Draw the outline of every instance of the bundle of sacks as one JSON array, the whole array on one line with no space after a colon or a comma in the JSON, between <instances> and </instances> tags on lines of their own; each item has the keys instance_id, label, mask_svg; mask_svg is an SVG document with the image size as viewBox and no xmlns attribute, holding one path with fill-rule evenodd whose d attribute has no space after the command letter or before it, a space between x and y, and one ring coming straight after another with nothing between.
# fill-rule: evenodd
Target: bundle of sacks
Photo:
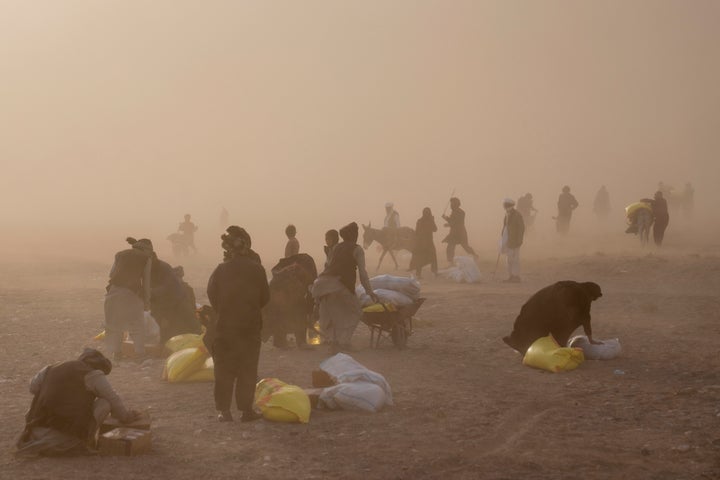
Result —
<instances>
[{"instance_id":1,"label":"bundle of sacks","mask_svg":"<svg viewBox=\"0 0 720 480\"><path fill-rule=\"evenodd\" d=\"M203 336L195 334L182 334L171 338L166 342L165 346L168 351L173 352L167 359L161 378L171 383L188 382L210 382L214 381L214 366L213 361L207 349L203 343Z\"/></svg>"},{"instance_id":2,"label":"bundle of sacks","mask_svg":"<svg viewBox=\"0 0 720 480\"><path fill-rule=\"evenodd\" d=\"M416 301L420 295L420 284L415 278L387 275L380 275L369 279L374 292L383 304L390 309L410 305ZM356 293L363 308L373 306L373 301L362 286L356 287Z\"/></svg>"},{"instance_id":3,"label":"bundle of sacks","mask_svg":"<svg viewBox=\"0 0 720 480\"><path fill-rule=\"evenodd\" d=\"M481 273L474 259L468 256L456 256L453 261L454 266L439 272L447 278L453 280L458 283L476 283L481 281Z\"/></svg>"},{"instance_id":4,"label":"bundle of sacks","mask_svg":"<svg viewBox=\"0 0 720 480\"><path fill-rule=\"evenodd\" d=\"M319 404L329 409L357 410L371 412L377 412L385 405L393 405L392 392L389 384L381 374L368 369L346 354L340 353L323 361L320 365L320 369L326 373L335 382L334 386L324 388L319 395Z\"/></svg>"}]
</instances>

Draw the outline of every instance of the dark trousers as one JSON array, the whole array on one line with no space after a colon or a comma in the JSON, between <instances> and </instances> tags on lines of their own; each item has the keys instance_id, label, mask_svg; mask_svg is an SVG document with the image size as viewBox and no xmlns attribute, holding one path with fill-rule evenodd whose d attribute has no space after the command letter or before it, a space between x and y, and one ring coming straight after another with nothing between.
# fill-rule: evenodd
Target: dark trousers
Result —
<instances>
[{"instance_id":1,"label":"dark trousers","mask_svg":"<svg viewBox=\"0 0 720 480\"><path fill-rule=\"evenodd\" d=\"M234 389L237 408L241 411L248 411L252 409L257 376L259 355L261 346L261 332L253 330L231 337L217 336L213 348L214 373L215 377L214 394L216 409L220 411L229 411L231 406L233 391Z\"/></svg>"},{"instance_id":2,"label":"dark trousers","mask_svg":"<svg viewBox=\"0 0 720 480\"><path fill-rule=\"evenodd\" d=\"M446 253L448 262L453 262L455 255L455 251L456 245L460 245L467 253L473 256L476 255L473 249L468 245L467 240L463 243L454 243L448 242Z\"/></svg>"},{"instance_id":3,"label":"dark trousers","mask_svg":"<svg viewBox=\"0 0 720 480\"><path fill-rule=\"evenodd\" d=\"M654 241L657 246L661 246L664 238L664 234L667 227L669 223L669 218L657 217L653 225L653 233Z\"/></svg>"}]
</instances>

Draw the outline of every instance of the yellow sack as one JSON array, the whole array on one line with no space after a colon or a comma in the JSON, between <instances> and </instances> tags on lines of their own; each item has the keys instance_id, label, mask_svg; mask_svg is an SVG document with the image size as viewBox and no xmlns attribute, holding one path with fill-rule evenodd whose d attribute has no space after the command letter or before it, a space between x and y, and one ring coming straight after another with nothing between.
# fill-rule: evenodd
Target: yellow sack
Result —
<instances>
[{"instance_id":1,"label":"yellow sack","mask_svg":"<svg viewBox=\"0 0 720 480\"><path fill-rule=\"evenodd\" d=\"M166 361L166 368L167 380L172 383L186 381L187 378L201 369L209 356L207 350L202 346L197 348L187 348L173 353Z\"/></svg>"},{"instance_id":2,"label":"yellow sack","mask_svg":"<svg viewBox=\"0 0 720 480\"><path fill-rule=\"evenodd\" d=\"M212 358L208 358L204 363L201 369L192 374L182 382L214 382L214 364Z\"/></svg>"},{"instance_id":3,"label":"yellow sack","mask_svg":"<svg viewBox=\"0 0 720 480\"><path fill-rule=\"evenodd\" d=\"M626 217L629 217L638 210L643 208L646 209L651 210L651 206L648 203L644 202L636 202L634 203L629 205L625 207Z\"/></svg>"},{"instance_id":4,"label":"yellow sack","mask_svg":"<svg viewBox=\"0 0 720 480\"><path fill-rule=\"evenodd\" d=\"M530 347L527 351L523 359L523 365L546 370L552 372L568 371L577 368L580 364L584 362L584 352L579 348L560 347L551 334L547 336L537 339Z\"/></svg>"},{"instance_id":5,"label":"yellow sack","mask_svg":"<svg viewBox=\"0 0 720 480\"><path fill-rule=\"evenodd\" d=\"M182 335L177 335L171 338L166 341L165 346L170 352L176 352L183 349L190 348L194 348L202 346L203 344L202 336L195 334L180 334Z\"/></svg>"},{"instance_id":6,"label":"yellow sack","mask_svg":"<svg viewBox=\"0 0 720 480\"><path fill-rule=\"evenodd\" d=\"M95 340L98 341L104 340L106 335L106 331L104 330L92 338Z\"/></svg>"},{"instance_id":7,"label":"yellow sack","mask_svg":"<svg viewBox=\"0 0 720 480\"><path fill-rule=\"evenodd\" d=\"M386 303L385 304L381 303L376 303L374 304L363 308L363 312L374 313L380 313L388 311L393 312L397 310L396 306L392 304Z\"/></svg>"},{"instance_id":8,"label":"yellow sack","mask_svg":"<svg viewBox=\"0 0 720 480\"><path fill-rule=\"evenodd\" d=\"M300 387L287 384L275 378L265 378L256 384L255 400L255 404L261 411L264 418L272 421L293 423L295 422L308 423L311 409L310 400L307 394Z\"/></svg>"}]
</instances>

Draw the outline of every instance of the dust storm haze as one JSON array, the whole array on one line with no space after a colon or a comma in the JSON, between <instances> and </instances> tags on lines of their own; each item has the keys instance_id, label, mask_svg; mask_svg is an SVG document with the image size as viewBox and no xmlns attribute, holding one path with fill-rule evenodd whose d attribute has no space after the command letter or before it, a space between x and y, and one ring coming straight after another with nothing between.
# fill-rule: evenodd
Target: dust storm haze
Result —
<instances>
[{"instance_id":1,"label":"dust storm haze","mask_svg":"<svg viewBox=\"0 0 720 480\"><path fill-rule=\"evenodd\" d=\"M266 265L282 254L285 224L295 222L303 249L320 259L324 231L351 221L381 223L386 201L394 201L404 225L413 225L426 205L439 217L453 188L464 204L471 243L487 256L492 254L502 220L501 199L533 192L538 210L538 238L553 246L552 217L560 188L568 183L581 204L574 217L577 236L586 235L593 222L591 203L600 184L608 186L614 211L605 233L612 242L638 249L636 239L624 234L623 206L655 191L660 180L680 190L690 181L696 189L696 211L692 226L674 213L667 236L670 249L689 239L717 244L720 108L720 4L713 1L562 2L550 1L188 2L4 1L0 5L0 161L2 165L2 257L23 262L46 255L109 261L128 235L152 238L161 254L169 254L168 236L188 212L200 228L196 236L205 260L219 260L220 210L225 206L231 222L246 227ZM701 234L679 236L690 229Z\"/></svg>"}]
</instances>

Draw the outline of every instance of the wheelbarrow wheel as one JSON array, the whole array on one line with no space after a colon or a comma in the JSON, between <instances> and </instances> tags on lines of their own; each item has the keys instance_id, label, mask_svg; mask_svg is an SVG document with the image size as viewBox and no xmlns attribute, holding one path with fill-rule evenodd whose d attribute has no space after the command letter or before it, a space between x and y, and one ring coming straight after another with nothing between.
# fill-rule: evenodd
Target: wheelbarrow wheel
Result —
<instances>
[{"instance_id":1,"label":"wheelbarrow wheel","mask_svg":"<svg viewBox=\"0 0 720 480\"><path fill-rule=\"evenodd\" d=\"M395 323L392 328L391 333L391 338L394 345L399 349L405 349L407 342L407 334L405 326L403 321Z\"/></svg>"}]
</instances>

